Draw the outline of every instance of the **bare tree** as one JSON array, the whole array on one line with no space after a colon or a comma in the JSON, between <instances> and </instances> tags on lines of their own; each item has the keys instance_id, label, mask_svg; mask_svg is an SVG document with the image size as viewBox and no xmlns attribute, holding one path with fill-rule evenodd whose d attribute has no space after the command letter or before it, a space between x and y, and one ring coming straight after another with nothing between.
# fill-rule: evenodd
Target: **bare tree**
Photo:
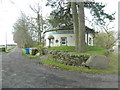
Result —
<instances>
[{"instance_id":1,"label":"bare tree","mask_svg":"<svg viewBox=\"0 0 120 90\"><path fill-rule=\"evenodd\" d=\"M13 37L14 43L15 41L18 45L18 46L26 48L27 47L31 47L33 44L32 38L29 33L29 31L28 33L29 27L28 28L29 24L26 19L24 15L25 14L21 14L21 16L16 22L13 27L14 28Z\"/></svg>"},{"instance_id":2,"label":"bare tree","mask_svg":"<svg viewBox=\"0 0 120 90\"><path fill-rule=\"evenodd\" d=\"M42 15L41 11L42 13L41 8L41 7L39 3L37 3L36 7L34 6L29 5L29 7L30 7L33 12L34 10L34 14L35 12L37 16L37 21L38 31L37 29L38 35L38 44L42 43L41 42L41 33L43 29L43 24L41 20L43 19L41 19ZM42 29L41 27L42 25ZM40 26L40 24L41 24L41 25Z\"/></svg>"}]
</instances>

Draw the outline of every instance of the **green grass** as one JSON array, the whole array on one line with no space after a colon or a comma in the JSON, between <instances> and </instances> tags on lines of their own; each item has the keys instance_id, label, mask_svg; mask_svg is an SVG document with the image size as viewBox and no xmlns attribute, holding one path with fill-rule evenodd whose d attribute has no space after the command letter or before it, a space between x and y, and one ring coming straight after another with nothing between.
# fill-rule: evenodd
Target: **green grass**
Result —
<instances>
[{"instance_id":1,"label":"green grass","mask_svg":"<svg viewBox=\"0 0 120 90\"><path fill-rule=\"evenodd\" d=\"M103 47L93 46L86 46L86 50L87 48L86 52L82 53L79 53L75 52L75 47L73 46L60 46L56 47L51 47L47 49L50 50L55 50L64 51L68 51L72 54L77 55L100 55L105 53L106 51L107 53L107 49L101 48Z\"/></svg>"},{"instance_id":2,"label":"green grass","mask_svg":"<svg viewBox=\"0 0 120 90\"><path fill-rule=\"evenodd\" d=\"M9 52L16 47L12 47L8 49L4 52L0 52L0 54L4 54Z\"/></svg>"},{"instance_id":3,"label":"green grass","mask_svg":"<svg viewBox=\"0 0 120 90\"><path fill-rule=\"evenodd\" d=\"M28 57L34 58L42 56L42 55L37 56L35 55L26 54L25 49L22 49L23 54Z\"/></svg>"},{"instance_id":4,"label":"green grass","mask_svg":"<svg viewBox=\"0 0 120 90\"><path fill-rule=\"evenodd\" d=\"M50 50L57 50L60 51L58 50L63 51L75 51L75 47L73 46L57 46L55 47L51 47L47 49Z\"/></svg>"},{"instance_id":5,"label":"green grass","mask_svg":"<svg viewBox=\"0 0 120 90\"><path fill-rule=\"evenodd\" d=\"M89 69L85 67L70 66L63 64L62 64L53 60L49 57L45 59L39 61L42 62L44 64L46 64L52 66L58 67L58 68L67 70L80 72L91 73L98 74L102 74L109 73L107 74L112 73L117 73L118 71L118 59L117 55L116 55L113 53L112 52L108 58L110 59L110 63L108 68L106 69L98 69L100 70L93 69Z\"/></svg>"},{"instance_id":6,"label":"green grass","mask_svg":"<svg viewBox=\"0 0 120 90\"><path fill-rule=\"evenodd\" d=\"M42 55L37 56L35 55L26 54L25 49L22 49L22 53L23 52L25 56L29 57L34 58L42 56ZM33 47L30 48L38 49L42 49L43 47L43 45L41 43L40 45Z\"/></svg>"},{"instance_id":7,"label":"green grass","mask_svg":"<svg viewBox=\"0 0 120 90\"><path fill-rule=\"evenodd\" d=\"M16 47L12 47L10 48L9 48L5 51L8 52L15 48Z\"/></svg>"},{"instance_id":8,"label":"green grass","mask_svg":"<svg viewBox=\"0 0 120 90\"><path fill-rule=\"evenodd\" d=\"M5 54L7 52L0 52L0 54Z\"/></svg>"},{"instance_id":9,"label":"green grass","mask_svg":"<svg viewBox=\"0 0 120 90\"><path fill-rule=\"evenodd\" d=\"M107 53L107 49L101 48L103 47L93 46L88 46L86 47L87 51L83 53L80 53L72 52L72 54L79 55L103 55L106 51Z\"/></svg>"},{"instance_id":10,"label":"green grass","mask_svg":"<svg viewBox=\"0 0 120 90\"><path fill-rule=\"evenodd\" d=\"M120 47L117 49L120 50Z\"/></svg>"}]
</instances>

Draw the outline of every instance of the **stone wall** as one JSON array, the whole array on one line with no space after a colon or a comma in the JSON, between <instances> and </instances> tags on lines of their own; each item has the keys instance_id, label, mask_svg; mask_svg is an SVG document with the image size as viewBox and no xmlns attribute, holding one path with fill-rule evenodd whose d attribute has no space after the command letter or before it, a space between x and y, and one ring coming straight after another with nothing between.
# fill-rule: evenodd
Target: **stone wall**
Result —
<instances>
[{"instance_id":1,"label":"stone wall","mask_svg":"<svg viewBox=\"0 0 120 90\"><path fill-rule=\"evenodd\" d=\"M50 54L53 59L54 60L67 65L78 66L85 65L85 63L88 59L90 56L91 55L76 55L69 53L71 52L63 51L49 51L48 54Z\"/></svg>"}]
</instances>

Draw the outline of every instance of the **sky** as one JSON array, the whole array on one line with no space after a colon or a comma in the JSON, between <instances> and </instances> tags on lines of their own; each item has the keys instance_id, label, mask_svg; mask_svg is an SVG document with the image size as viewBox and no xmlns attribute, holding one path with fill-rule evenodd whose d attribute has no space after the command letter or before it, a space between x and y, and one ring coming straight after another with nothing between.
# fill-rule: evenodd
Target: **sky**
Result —
<instances>
[{"instance_id":1,"label":"sky","mask_svg":"<svg viewBox=\"0 0 120 90\"><path fill-rule=\"evenodd\" d=\"M14 43L13 38L12 31L13 33L13 24L15 23L19 16L21 11L30 16L35 16L34 12L29 8L29 4L30 5L34 6L37 2L40 2L42 7L42 12L44 17L47 17L52 9L50 7L46 7L44 6L46 2L46 0L0 0L0 45L4 45L6 44L6 40L7 38L7 43L10 44ZM118 1L120 0L96 0L94 1L102 2L108 5L105 8L105 12L110 14L114 12L116 12L116 16L115 14L116 19L113 24L112 26L116 25L115 26L115 29L113 29L117 31L118 23Z\"/></svg>"}]
</instances>

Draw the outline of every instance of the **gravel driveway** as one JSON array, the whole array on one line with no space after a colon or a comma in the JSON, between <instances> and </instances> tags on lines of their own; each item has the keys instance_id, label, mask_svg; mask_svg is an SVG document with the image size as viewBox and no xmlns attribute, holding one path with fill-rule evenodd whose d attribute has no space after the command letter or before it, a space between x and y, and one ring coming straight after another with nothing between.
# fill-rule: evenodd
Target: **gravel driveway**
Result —
<instances>
[{"instance_id":1,"label":"gravel driveway","mask_svg":"<svg viewBox=\"0 0 120 90\"><path fill-rule=\"evenodd\" d=\"M2 87L5 88L117 88L118 86L118 75L116 74L108 74L110 75L104 74L99 75L97 74L92 74L82 73L71 71L61 70L53 68L48 67L41 64L38 64L38 60L39 62L40 58L29 58L23 55L21 51L21 49L16 47L16 48L11 51L11 52L2 55Z\"/></svg>"}]
</instances>

